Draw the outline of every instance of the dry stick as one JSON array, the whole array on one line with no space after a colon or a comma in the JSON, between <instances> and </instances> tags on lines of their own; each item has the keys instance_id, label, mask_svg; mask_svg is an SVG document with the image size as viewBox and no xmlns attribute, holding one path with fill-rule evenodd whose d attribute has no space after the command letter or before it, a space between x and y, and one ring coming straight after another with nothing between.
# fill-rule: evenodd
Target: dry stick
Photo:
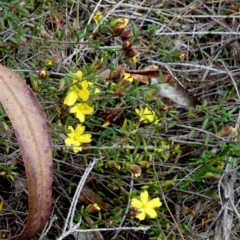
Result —
<instances>
[{"instance_id":1,"label":"dry stick","mask_svg":"<svg viewBox=\"0 0 240 240\"><path fill-rule=\"evenodd\" d=\"M49 223L50 224L46 224L39 238L39 240L43 240L46 239L46 236L52 226L55 220L56 221L58 219L56 215L53 215L50 220Z\"/></svg>"},{"instance_id":2,"label":"dry stick","mask_svg":"<svg viewBox=\"0 0 240 240\"><path fill-rule=\"evenodd\" d=\"M164 203L168 211L172 218L177 229L182 240L185 240L182 234L181 230L178 226L178 224L176 220L169 207L168 206L166 199L163 192L158 178L157 179L157 180L160 192ZM155 175L156 177L157 175L157 173L154 165L153 163L153 168Z\"/></svg>"},{"instance_id":3,"label":"dry stick","mask_svg":"<svg viewBox=\"0 0 240 240\"><path fill-rule=\"evenodd\" d=\"M197 64L193 62L194 63L165 63L157 61L148 61L153 64L157 64L166 68L166 66L178 66L191 67L196 68L192 70L194 71L199 70L210 70L214 72L216 72L220 74L225 74L228 72L214 68L209 67L204 65Z\"/></svg>"},{"instance_id":4,"label":"dry stick","mask_svg":"<svg viewBox=\"0 0 240 240\"><path fill-rule=\"evenodd\" d=\"M221 177L219 183L219 191L221 191L220 187L221 189L222 187L222 195L221 197L221 192L219 192L223 207L222 208L222 213L216 223L215 232L213 240L228 240L230 236L232 228L233 218L233 213L229 208L229 200L234 198L234 185L236 180L237 172L233 170L233 173L228 172Z\"/></svg>"},{"instance_id":5,"label":"dry stick","mask_svg":"<svg viewBox=\"0 0 240 240\"><path fill-rule=\"evenodd\" d=\"M234 193L234 185L236 181L238 168L232 169L231 165L233 160L231 156L228 161L229 162L226 166L226 170L225 168L226 173L222 175L219 181L218 188L220 199L222 203L223 207L222 208L221 214L216 222L215 232L213 240L228 240L230 236L232 228L233 220L233 212L234 211L230 211L232 205L233 205ZM223 61L219 60L221 62L229 76L232 82L237 94L237 95L240 100L240 97L236 82L234 80L224 63ZM240 116L240 111L239 111L237 121L235 126L237 130L238 128L239 130ZM233 210L235 209L232 207Z\"/></svg>"},{"instance_id":6,"label":"dry stick","mask_svg":"<svg viewBox=\"0 0 240 240\"><path fill-rule=\"evenodd\" d=\"M81 193L83 187L85 183L88 176L92 170L98 159L96 159L94 158L93 160L85 170L85 171L79 183L73 198L72 201L65 223L62 234L61 235L58 239L59 240L61 240L73 232L75 231L71 231L76 229L80 226L81 222L80 220L79 223L73 227L73 221L76 208L78 201L78 199ZM68 231L66 231L69 223L69 225L70 230Z\"/></svg>"},{"instance_id":7,"label":"dry stick","mask_svg":"<svg viewBox=\"0 0 240 240\"><path fill-rule=\"evenodd\" d=\"M235 35L239 36L240 34L240 32L234 32L236 31L230 32L226 32L218 31L220 32L214 31L205 31L189 32L180 31L178 32L161 32L157 31L155 34L158 36L171 36L175 35L173 36L182 35L204 35L208 34L215 35Z\"/></svg>"},{"instance_id":8,"label":"dry stick","mask_svg":"<svg viewBox=\"0 0 240 240\"><path fill-rule=\"evenodd\" d=\"M89 216L87 217L88 216L84 217L85 221L87 222L91 229L94 229L94 222ZM104 240L104 239L101 233L99 232L101 231L95 231L97 232L93 232L94 237L95 235L96 240Z\"/></svg>"},{"instance_id":9,"label":"dry stick","mask_svg":"<svg viewBox=\"0 0 240 240\"><path fill-rule=\"evenodd\" d=\"M181 189L178 189L174 187L171 189L169 190L172 191L180 192L193 195L198 196L202 198L208 199L209 201L214 202L220 204L220 202L211 197L208 196L200 193L190 191Z\"/></svg>"},{"instance_id":10,"label":"dry stick","mask_svg":"<svg viewBox=\"0 0 240 240\"><path fill-rule=\"evenodd\" d=\"M117 230L115 231L121 230L119 231L127 230L131 230L136 231L138 230L147 231L151 228L149 227L120 227L108 228L88 229L79 229L79 228L81 224L81 220L76 224L73 223L74 213L75 215L76 205L77 205L79 196L85 183L88 176L92 170L94 166L99 159L93 159L93 160L86 169L79 183L73 198L72 201L65 223L62 234L61 235L58 239L58 240L62 240L67 236L75 232L83 233L86 232L93 232L108 231L112 231ZM67 232L67 228L68 226L69 230Z\"/></svg>"},{"instance_id":11,"label":"dry stick","mask_svg":"<svg viewBox=\"0 0 240 240\"><path fill-rule=\"evenodd\" d=\"M232 43L236 41L239 41L240 39L240 37L235 37L237 38L233 38L224 42L222 45L223 46L221 46L213 52L213 55L217 54L217 52L218 52L225 48Z\"/></svg>"}]
</instances>

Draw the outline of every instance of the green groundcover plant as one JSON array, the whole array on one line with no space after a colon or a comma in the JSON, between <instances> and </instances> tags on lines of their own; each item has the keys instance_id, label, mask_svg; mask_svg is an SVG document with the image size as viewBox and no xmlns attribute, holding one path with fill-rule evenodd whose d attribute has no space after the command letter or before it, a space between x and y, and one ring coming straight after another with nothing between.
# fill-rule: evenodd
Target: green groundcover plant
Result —
<instances>
[{"instance_id":1,"label":"green groundcover plant","mask_svg":"<svg viewBox=\"0 0 240 240\"><path fill-rule=\"evenodd\" d=\"M54 167L53 208L51 216L44 230L34 239L76 239L91 237L95 239L149 239L153 240L178 239L213 239L218 214L223 203L220 186L221 180L229 171L238 168L240 155L238 127L238 75L239 61L233 44L228 45L223 49L219 49L219 43L225 43L225 35L237 25L239 18L234 18L239 8L237 1L208 2L196 1L191 3L171 1L160 3L156 1L22 1L0 1L0 49L1 63L15 71L24 78L39 100L47 116L52 132ZM20 233L26 219L27 203L25 172L12 127L2 107L0 106L0 230L0 238L6 239ZM199 99L200 105L184 107L166 97L159 96L159 86L144 83L134 70L150 71L152 64L159 72L157 78L159 83L164 82L163 72L174 78L191 95ZM230 239L239 238L239 230L237 226L237 216L234 215ZM238 211L238 203L232 198L232 203L235 207L234 211ZM198 32L194 30L196 21L200 23ZM151 83L152 76L147 76L147 82ZM237 194L236 183L233 190ZM210 26L209 21L215 26Z\"/></svg>"}]
</instances>

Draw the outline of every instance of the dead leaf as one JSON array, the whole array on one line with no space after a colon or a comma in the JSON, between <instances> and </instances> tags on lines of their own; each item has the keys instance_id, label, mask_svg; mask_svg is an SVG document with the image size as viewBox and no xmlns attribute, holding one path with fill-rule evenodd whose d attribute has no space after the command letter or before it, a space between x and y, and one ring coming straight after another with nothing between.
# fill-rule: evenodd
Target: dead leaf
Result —
<instances>
[{"instance_id":1,"label":"dead leaf","mask_svg":"<svg viewBox=\"0 0 240 240\"><path fill-rule=\"evenodd\" d=\"M79 202L83 202L87 204L94 203L96 203L101 209L105 211L110 208L110 206L99 194L94 191L89 187L85 184L83 188L80 196L79 197Z\"/></svg>"},{"instance_id":2,"label":"dead leaf","mask_svg":"<svg viewBox=\"0 0 240 240\"><path fill-rule=\"evenodd\" d=\"M157 66L151 65L142 70L126 70L126 64L121 65L117 66L114 72L108 69L98 75L102 77L107 80L113 79L117 79L124 75L124 73L130 73L130 77L146 85L156 85L159 89L158 93L158 97L163 97L168 98L180 105L185 107L189 107L194 106L202 104L195 96L186 89L178 82L174 79L168 71L159 70Z\"/></svg>"},{"instance_id":3,"label":"dead leaf","mask_svg":"<svg viewBox=\"0 0 240 240\"><path fill-rule=\"evenodd\" d=\"M161 97L165 97L170 99L176 103L180 105L185 107L189 107L194 106L202 104L201 103L195 96L183 87L177 82L176 83L172 85L168 83L159 83L158 80L159 79L151 78L151 85L157 85L159 89L158 92L159 96Z\"/></svg>"},{"instance_id":4,"label":"dead leaf","mask_svg":"<svg viewBox=\"0 0 240 240\"><path fill-rule=\"evenodd\" d=\"M46 116L40 104L30 88L26 84L22 78L6 67L0 65L0 101L13 126L14 130L22 155L28 182L28 205L29 211L26 225L20 236L18 236L17 240L24 240L29 239L34 236L43 228L51 213L52 201L53 162L52 159L52 146L50 129L47 120Z\"/></svg>"},{"instance_id":5,"label":"dead leaf","mask_svg":"<svg viewBox=\"0 0 240 240\"><path fill-rule=\"evenodd\" d=\"M114 71L110 69L107 69L99 73L98 76L104 78L106 80L118 79L119 78L124 75L125 70L126 68L126 64L122 64L118 66L114 69Z\"/></svg>"},{"instance_id":6,"label":"dead leaf","mask_svg":"<svg viewBox=\"0 0 240 240\"><path fill-rule=\"evenodd\" d=\"M153 65L152 65L143 70L126 70L127 73L130 73L131 77L147 85L149 84L153 85L157 85L159 89L157 94L161 97L165 97L170 99L181 106L188 107L199 105L201 104L201 102L172 77L167 71L161 71Z\"/></svg>"}]
</instances>

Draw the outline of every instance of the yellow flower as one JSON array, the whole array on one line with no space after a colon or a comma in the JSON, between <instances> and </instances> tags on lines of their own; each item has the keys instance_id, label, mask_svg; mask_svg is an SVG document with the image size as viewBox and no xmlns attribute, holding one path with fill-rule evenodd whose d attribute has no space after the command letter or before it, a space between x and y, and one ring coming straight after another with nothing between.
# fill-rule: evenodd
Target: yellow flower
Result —
<instances>
[{"instance_id":1,"label":"yellow flower","mask_svg":"<svg viewBox=\"0 0 240 240\"><path fill-rule=\"evenodd\" d=\"M152 123L157 124L159 121L159 119L157 119L156 113L148 108L149 107L144 107L144 108L141 106L140 105L140 109L135 109L135 111L140 118L140 121L144 123Z\"/></svg>"},{"instance_id":2,"label":"yellow flower","mask_svg":"<svg viewBox=\"0 0 240 240\"><path fill-rule=\"evenodd\" d=\"M43 63L44 66L52 66L53 64L53 63L52 59L45 59Z\"/></svg>"},{"instance_id":3,"label":"yellow flower","mask_svg":"<svg viewBox=\"0 0 240 240\"><path fill-rule=\"evenodd\" d=\"M94 94L99 93L100 91L100 89L95 87L96 88L91 87L93 86L93 83L86 80L81 81L82 79L82 71L78 71L72 75L76 75L76 79L73 79L73 86L71 86L64 100L64 104L70 106L74 105L78 99L81 99L83 101L87 101L89 98L92 89L94 90Z\"/></svg>"},{"instance_id":4,"label":"yellow flower","mask_svg":"<svg viewBox=\"0 0 240 240\"><path fill-rule=\"evenodd\" d=\"M79 83L80 87L81 85L81 90L76 84L71 87L65 99L64 100L64 104L70 106L71 106L76 103L77 99L79 98L83 100L83 101L87 101L88 100L90 95L90 90L89 92L88 87L89 85L87 80L85 80ZM77 83L77 80L74 80L73 83Z\"/></svg>"},{"instance_id":5,"label":"yellow flower","mask_svg":"<svg viewBox=\"0 0 240 240\"><path fill-rule=\"evenodd\" d=\"M128 25L129 21L129 19L127 18L116 18L118 19L114 19L110 22L110 26L114 28L114 27L118 26L117 25L122 27L123 28L124 28Z\"/></svg>"},{"instance_id":6,"label":"yellow flower","mask_svg":"<svg viewBox=\"0 0 240 240\"><path fill-rule=\"evenodd\" d=\"M135 55L135 56L131 58L131 61L135 63L138 61L139 55Z\"/></svg>"},{"instance_id":7,"label":"yellow flower","mask_svg":"<svg viewBox=\"0 0 240 240\"><path fill-rule=\"evenodd\" d=\"M100 206L96 203L93 203L89 204L86 208L86 212L88 213L92 213L98 211L102 210L101 209Z\"/></svg>"},{"instance_id":8,"label":"yellow flower","mask_svg":"<svg viewBox=\"0 0 240 240\"><path fill-rule=\"evenodd\" d=\"M177 57L179 60L183 60L185 56L184 53L179 53L178 55L177 53Z\"/></svg>"},{"instance_id":9,"label":"yellow flower","mask_svg":"<svg viewBox=\"0 0 240 240\"><path fill-rule=\"evenodd\" d=\"M94 111L94 109L86 103L80 103L78 104L77 104L73 107L70 109L70 113L75 113L77 118L78 118L80 122L84 122L85 120L85 115L90 114L92 114Z\"/></svg>"},{"instance_id":10,"label":"yellow flower","mask_svg":"<svg viewBox=\"0 0 240 240\"><path fill-rule=\"evenodd\" d=\"M140 220L144 220L147 214L150 218L156 218L157 216L157 212L153 209L159 207L163 204L162 203L159 198L155 198L151 200L149 200L149 195L147 191L145 191L140 194L140 200L133 198L131 202L131 207L136 208L140 213L135 217L138 218Z\"/></svg>"},{"instance_id":11,"label":"yellow flower","mask_svg":"<svg viewBox=\"0 0 240 240\"><path fill-rule=\"evenodd\" d=\"M119 24L121 24L121 26L125 28L128 24L129 23L129 19L127 18L123 18L125 19L120 19Z\"/></svg>"},{"instance_id":12,"label":"yellow flower","mask_svg":"<svg viewBox=\"0 0 240 240\"><path fill-rule=\"evenodd\" d=\"M93 84L94 85L92 82L88 82L89 87L90 85L91 90L94 89L94 94L100 93L102 91L100 89L94 86L93 88Z\"/></svg>"},{"instance_id":13,"label":"yellow flower","mask_svg":"<svg viewBox=\"0 0 240 240\"><path fill-rule=\"evenodd\" d=\"M131 76L130 73L125 73L124 76L123 80L126 80L130 82L131 84L133 82L133 78L131 77L129 76Z\"/></svg>"},{"instance_id":14,"label":"yellow flower","mask_svg":"<svg viewBox=\"0 0 240 240\"><path fill-rule=\"evenodd\" d=\"M103 15L99 12L97 12L93 17L93 19L96 25L98 25L101 20L103 17Z\"/></svg>"},{"instance_id":15,"label":"yellow flower","mask_svg":"<svg viewBox=\"0 0 240 240\"><path fill-rule=\"evenodd\" d=\"M71 132L67 134L67 139L66 137L65 142L66 146L73 146L73 151L76 153L83 150L82 149L81 144L85 143L89 143L92 141L91 136L92 138L91 134L83 134L85 130L85 127L80 124L78 124L75 130L74 130L72 126L68 126L68 130Z\"/></svg>"},{"instance_id":16,"label":"yellow flower","mask_svg":"<svg viewBox=\"0 0 240 240\"><path fill-rule=\"evenodd\" d=\"M97 203L94 203L93 205L96 210L98 211L102 210L101 209Z\"/></svg>"},{"instance_id":17,"label":"yellow flower","mask_svg":"<svg viewBox=\"0 0 240 240\"><path fill-rule=\"evenodd\" d=\"M88 100L90 93L87 88L88 88L88 82L85 80L79 83L78 85L76 84L79 80L81 81L82 79L82 71L78 71L72 75L75 75L76 77L76 79L73 79L73 83L74 85L70 87L70 88L67 95L64 100L64 104L70 106L74 104L77 100L79 98L83 100L84 101ZM78 86L79 84L81 87L80 89Z\"/></svg>"}]
</instances>

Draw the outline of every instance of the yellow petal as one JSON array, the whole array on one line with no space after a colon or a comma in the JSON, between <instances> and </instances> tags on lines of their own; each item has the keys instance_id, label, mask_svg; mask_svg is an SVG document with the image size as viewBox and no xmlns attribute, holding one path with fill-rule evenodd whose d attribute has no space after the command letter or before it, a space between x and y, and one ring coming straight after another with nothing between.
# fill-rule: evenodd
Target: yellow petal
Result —
<instances>
[{"instance_id":1,"label":"yellow petal","mask_svg":"<svg viewBox=\"0 0 240 240\"><path fill-rule=\"evenodd\" d=\"M138 115L142 115L140 113L140 110L139 109L135 109L135 111Z\"/></svg>"},{"instance_id":2,"label":"yellow petal","mask_svg":"<svg viewBox=\"0 0 240 240\"><path fill-rule=\"evenodd\" d=\"M68 126L68 130L72 133L74 132L74 130L72 126Z\"/></svg>"},{"instance_id":3,"label":"yellow petal","mask_svg":"<svg viewBox=\"0 0 240 240\"><path fill-rule=\"evenodd\" d=\"M90 134L84 134L80 136L76 139L81 143L90 143L92 141L91 137L93 136Z\"/></svg>"},{"instance_id":4,"label":"yellow petal","mask_svg":"<svg viewBox=\"0 0 240 240\"><path fill-rule=\"evenodd\" d=\"M76 91L70 91L67 95L65 99L64 100L64 104L70 106L74 104L75 104L75 103L77 99L77 95Z\"/></svg>"},{"instance_id":5,"label":"yellow petal","mask_svg":"<svg viewBox=\"0 0 240 240\"><path fill-rule=\"evenodd\" d=\"M131 84L133 82L133 78L131 76L130 78L130 73L125 73L124 76L124 80L126 80L130 82Z\"/></svg>"},{"instance_id":6,"label":"yellow petal","mask_svg":"<svg viewBox=\"0 0 240 240\"><path fill-rule=\"evenodd\" d=\"M142 204L146 206L148 202L148 193L146 190L140 194L140 197Z\"/></svg>"},{"instance_id":7,"label":"yellow petal","mask_svg":"<svg viewBox=\"0 0 240 240\"><path fill-rule=\"evenodd\" d=\"M155 198L151 200L147 203L147 207L154 208L162 206L162 201L161 203L160 198Z\"/></svg>"},{"instance_id":8,"label":"yellow petal","mask_svg":"<svg viewBox=\"0 0 240 240\"><path fill-rule=\"evenodd\" d=\"M80 151L82 151L82 147L73 147L74 154L75 153L76 153Z\"/></svg>"},{"instance_id":9,"label":"yellow petal","mask_svg":"<svg viewBox=\"0 0 240 240\"><path fill-rule=\"evenodd\" d=\"M78 79L76 80L81 80L82 78L82 71L79 70L75 73L73 74L76 75Z\"/></svg>"},{"instance_id":10,"label":"yellow petal","mask_svg":"<svg viewBox=\"0 0 240 240\"><path fill-rule=\"evenodd\" d=\"M77 119L78 118L81 123L83 123L85 120L85 115L80 111L79 110L76 114Z\"/></svg>"},{"instance_id":11,"label":"yellow petal","mask_svg":"<svg viewBox=\"0 0 240 240\"><path fill-rule=\"evenodd\" d=\"M96 87L94 93L96 94L101 92L101 90L100 89Z\"/></svg>"},{"instance_id":12,"label":"yellow petal","mask_svg":"<svg viewBox=\"0 0 240 240\"><path fill-rule=\"evenodd\" d=\"M75 106L70 109L70 113L76 113L78 109L77 104Z\"/></svg>"},{"instance_id":13,"label":"yellow petal","mask_svg":"<svg viewBox=\"0 0 240 240\"><path fill-rule=\"evenodd\" d=\"M83 101L87 101L88 100L90 95L90 91L86 89L82 89L84 90L79 90L78 93L78 97L82 99Z\"/></svg>"},{"instance_id":14,"label":"yellow petal","mask_svg":"<svg viewBox=\"0 0 240 240\"><path fill-rule=\"evenodd\" d=\"M150 218L156 218L157 216L157 212L152 208L146 208L144 209L146 214L149 215Z\"/></svg>"},{"instance_id":15,"label":"yellow petal","mask_svg":"<svg viewBox=\"0 0 240 240\"><path fill-rule=\"evenodd\" d=\"M106 127L110 125L112 123L108 121L105 122L105 123L100 126L105 127Z\"/></svg>"},{"instance_id":16,"label":"yellow petal","mask_svg":"<svg viewBox=\"0 0 240 240\"><path fill-rule=\"evenodd\" d=\"M85 80L80 83L82 88L82 90L87 90L87 89L89 85L88 81L86 80Z\"/></svg>"},{"instance_id":17,"label":"yellow petal","mask_svg":"<svg viewBox=\"0 0 240 240\"><path fill-rule=\"evenodd\" d=\"M93 17L93 19L96 25L98 25L100 21L103 17L103 15L99 12L97 12Z\"/></svg>"},{"instance_id":18,"label":"yellow petal","mask_svg":"<svg viewBox=\"0 0 240 240\"><path fill-rule=\"evenodd\" d=\"M81 135L82 135L85 130L85 126L83 126L80 124L78 124L75 130L75 134L77 137Z\"/></svg>"},{"instance_id":19,"label":"yellow petal","mask_svg":"<svg viewBox=\"0 0 240 240\"><path fill-rule=\"evenodd\" d=\"M97 203L93 203L95 204L93 205L96 210L100 211L101 209Z\"/></svg>"},{"instance_id":20,"label":"yellow petal","mask_svg":"<svg viewBox=\"0 0 240 240\"><path fill-rule=\"evenodd\" d=\"M78 109L84 114L92 114L94 111L94 109L87 104L85 103L80 103L82 104L78 104Z\"/></svg>"},{"instance_id":21,"label":"yellow petal","mask_svg":"<svg viewBox=\"0 0 240 240\"><path fill-rule=\"evenodd\" d=\"M79 146L81 144L73 138L67 138L63 141L65 141L66 146L73 146L71 145L75 146Z\"/></svg>"},{"instance_id":22,"label":"yellow petal","mask_svg":"<svg viewBox=\"0 0 240 240\"><path fill-rule=\"evenodd\" d=\"M72 126L68 126L69 133L68 131L67 136L70 138L74 138L75 135L74 130Z\"/></svg>"},{"instance_id":23,"label":"yellow petal","mask_svg":"<svg viewBox=\"0 0 240 240\"><path fill-rule=\"evenodd\" d=\"M136 218L138 218L140 220L144 220L146 216L145 211L144 212L142 208L141 210L142 210L137 216L136 214Z\"/></svg>"},{"instance_id":24,"label":"yellow petal","mask_svg":"<svg viewBox=\"0 0 240 240\"><path fill-rule=\"evenodd\" d=\"M121 19L121 23L123 27L126 27L129 22L129 19L127 18L123 18L125 19Z\"/></svg>"},{"instance_id":25,"label":"yellow petal","mask_svg":"<svg viewBox=\"0 0 240 240\"><path fill-rule=\"evenodd\" d=\"M142 208L143 205L142 202L135 198L134 197L131 201L131 207L134 207L140 209L138 208Z\"/></svg>"}]
</instances>

